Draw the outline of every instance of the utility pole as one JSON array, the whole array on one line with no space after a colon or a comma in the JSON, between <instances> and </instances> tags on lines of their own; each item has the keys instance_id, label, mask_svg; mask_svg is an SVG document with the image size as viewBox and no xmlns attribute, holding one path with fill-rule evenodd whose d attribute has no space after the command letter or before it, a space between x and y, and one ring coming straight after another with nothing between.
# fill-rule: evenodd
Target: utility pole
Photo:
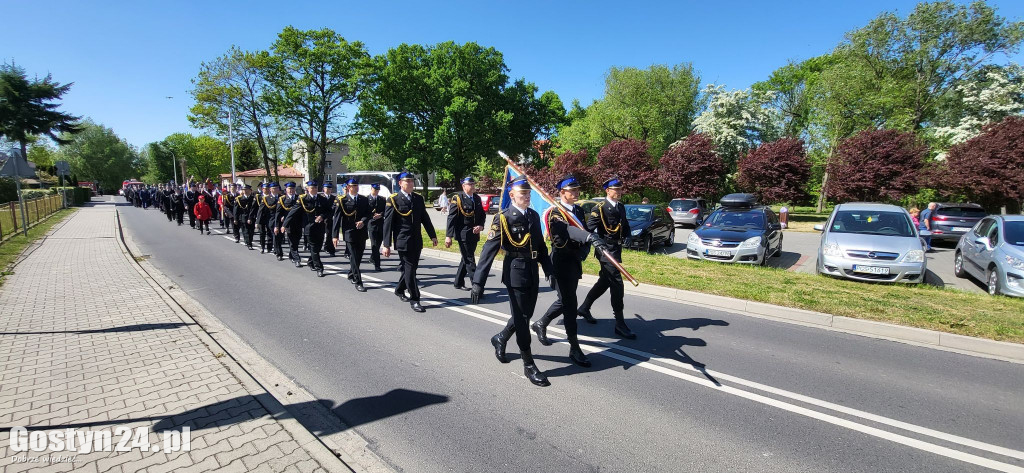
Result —
<instances>
[{"instance_id":1,"label":"utility pole","mask_svg":"<svg viewBox=\"0 0 1024 473\"><path fill-rule=\"evenodd\" d=\"M235 155L234 154L233 137L232 116L230 106L228 109L229 141L229 143L231 162L231 184L236 182Z\"/></svg>"}]
</instances>

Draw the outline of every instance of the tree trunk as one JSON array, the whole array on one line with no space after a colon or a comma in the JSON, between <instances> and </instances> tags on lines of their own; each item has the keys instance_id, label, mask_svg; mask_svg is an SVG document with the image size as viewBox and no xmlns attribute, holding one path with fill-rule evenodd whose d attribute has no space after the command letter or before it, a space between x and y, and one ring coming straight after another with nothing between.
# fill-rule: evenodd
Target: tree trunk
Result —
<instances>
[{"instance_id":1,"label":"tree trunk","mask_svg":"<svg viewBox=\"0 0 1024 473\"><path fill-rule=\"evenodd\" d=\"M823 176L822 184L817 203L816 210L818 213L822 213L824 209L825 197L826 187L828 179L828 172L826 171Z\"/></svg>"}]
</instances>

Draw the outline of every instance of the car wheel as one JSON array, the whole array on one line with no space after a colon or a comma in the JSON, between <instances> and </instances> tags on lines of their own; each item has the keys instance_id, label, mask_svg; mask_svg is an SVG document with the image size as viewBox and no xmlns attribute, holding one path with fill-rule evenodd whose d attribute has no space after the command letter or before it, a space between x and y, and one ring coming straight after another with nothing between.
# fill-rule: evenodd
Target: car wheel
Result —
<instances>
[{"instance_id":1,"label":"car wheel","mask_svg":"<svg viewBox=\"0 0 1024 473\"><path fill-rule=\"evenodd\" d=\"M987 283L986 283L989 294L994 296L1000 294L999 277L998 273L995 267L993 267L988 269L988 274L986 279Z\"/></svg>"},{"instance_id":2,"label":"car wheel","mask_svg":"<svg viewBox=\"0 0 1024 473\"><path fill-rule=\"evenodd\" d=\"M967 275L963 268L964 261L963 260L963 256L961 251L957 251L954 262L954 275L959 278L965 278Z\"/></svg>"},{"instance_id":3,"label":"car wheel","mask_svg":"<svg viewBox=\"0 0 1024 473\"><path fill-rule=\"evenodd\" d=\"M673 227L673 229L670 233L668 238L665 244L666 247L672 247L674 243L675 232Z\"/></svg>"}]
</instances>

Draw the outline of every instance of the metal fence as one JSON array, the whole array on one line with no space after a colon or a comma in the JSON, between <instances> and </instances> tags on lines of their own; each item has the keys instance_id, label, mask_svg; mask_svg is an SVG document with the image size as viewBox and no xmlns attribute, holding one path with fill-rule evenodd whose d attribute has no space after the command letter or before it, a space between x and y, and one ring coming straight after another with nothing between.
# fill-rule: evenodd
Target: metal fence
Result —
<instances>
[{"instance_id":1,"label":"metal fence","mask_svg":"<svg viewBox=\"0 0 1024 473\"><path fill-rule=\"evenodd\" d=\"M65 196L60 194L48 196L25 201L26 219L29 227L43 219L67 206ZM10 235L24 230L20 206L17 201L0 204L0 240Z\"/></svg>"}]
</instances>

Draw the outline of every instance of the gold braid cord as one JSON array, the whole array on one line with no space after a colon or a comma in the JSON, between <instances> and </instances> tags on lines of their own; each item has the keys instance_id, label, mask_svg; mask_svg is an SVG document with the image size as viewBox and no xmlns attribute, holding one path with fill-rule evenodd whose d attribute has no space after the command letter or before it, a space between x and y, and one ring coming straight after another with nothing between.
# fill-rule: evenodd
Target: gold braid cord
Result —
<instances>
[{"instance_id":1,"label":"gold braid cord","mask_svg":"<svg viewBox=\"0 0 1024 473\"><path fill-rule=\"evenodd\" d=\"M552 220L557 219L561 219L567 223L569 222L568 217L566 213L562 207L560 203L556 203L556 205L552 208L558 210L561 215L561 217L553 212L549 213L548 222L548 227L547 225L548 232L547 239L553 242L551 244L557 248L564 248L568 244L568 240L561 245L557 245L553 240L551 233L551 224Z\"/></svg>"},{"instance_id":2,"label":"gold braid cord","mask_svg":"<svg viewBox=\"0 0 1024 473\"><path fill-rule=\"evenodd\" d=\"M621 222L613 228L609 228L607 224L603 215L603 204L598 206L600 219L603 226L607 234L612 235L610 234L615 234L617 237L621 227Z\"/></svg>"},{"instance_id":3,"label":"gold braid cord","mask_svg":"<svg viewBox=\"0 0 1024 473\"><path fill-rule=\"evenodd\" d=\"M339 205L344 216L348 217L352 217L356 214L357 210L354 210L350 213L345 210L344 204L344 200L341 196L337 198Z\"/></svg>"},{"instance_id":4,"label":"gold braid cord","mask_svg":"<svg viewBox=\"0 0 1024 473\"><path fill-rule=\"evenodd\" d=\"M504 214L501 214L500 218L502 226L504 232L507 236L509 243L518 248L521 248L527 245L531 237L531 233L527 232L525 236L518 242L514 240L511 233L508 228L507 220Z\"/></svg>"},{"instance_id":5,"label":"gold braid cord","mask_svg":"<svg viewBox=\"0 0 1024 473\"><path fill-rule=\"evenodd\" d=\"M475 202L473 202L474 210L468 213L463 210L461 203L461 198L459 194L455 194L454 199L456 200L457 206L459 210L463 217L472 217L475 213Z\"/></svg>"},{"instance_id":6,"label":"gold braid cord","mask_svg":"<svg viewBox=\"0 0 1024 473\"><path fill-rule=\"evenodd\" d=\"M286 206L284 203L285 198L287 198L287 196L283 196L285 197L279 197L278 201L278 205L283 209L287 211L291 211L291 208Z\"/></svg>"},{"instance_id":7,"label":"gold braid cord","mask_svg":"<svg viewBox=\"0 0 1024 473\"><path fill-rule=\"evenodd\" d=\"M311 213L315 211L315 207L311 210L309 209L305 206L303 197L299 197L298 200L303 210L307 213Z\"/></svg>"},{"instance_id":8,"label":"gold braid cord","mask_svg":"<svg viewBox=\"0 0 1024 473\"><path fill-rule=\"evenodd\" d=\"M403 217L407 217L411 214L413 209L411 207L409 211L403 213L399 210L395 201L394 198L396 194L392 194L389 198L394 209L396 213Z\"/></svg>"}]
</instances>

